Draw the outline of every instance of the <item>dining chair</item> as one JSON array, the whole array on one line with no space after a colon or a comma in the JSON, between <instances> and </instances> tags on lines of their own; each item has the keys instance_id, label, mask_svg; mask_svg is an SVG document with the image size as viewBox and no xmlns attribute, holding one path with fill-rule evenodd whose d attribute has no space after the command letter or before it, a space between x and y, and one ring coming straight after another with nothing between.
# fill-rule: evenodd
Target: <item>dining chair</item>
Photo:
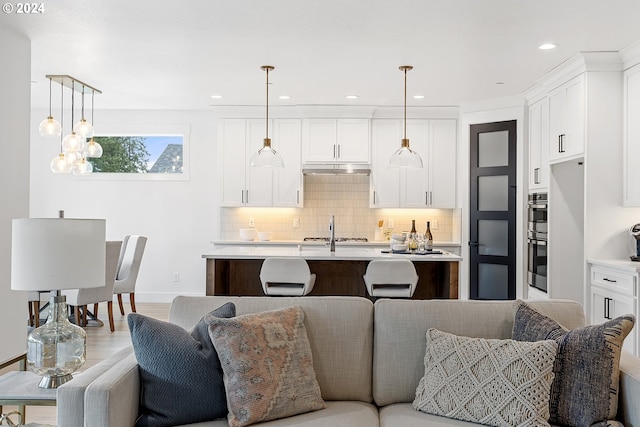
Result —
<instances>
[{"instance_id":1,"label":"dining chair","mask_svg":"<svg viewBox=\"0 0 640 427\"><path fill-rule=\"evenodd\" d=\"M289 258L271 257L264 260L261 268L260 277L264 293L270 296L301 296L309 294L312 290L315 283L316 275L311 273L308 264L304 259L296 258Z\"/></svg>"},{"instance_id":2,"label":"dining chair","mask_svg":"<svg viewBox=\"0 0 640 427\"><path fill-rule=\"evenodd\" d=\"M415 267L411 261L406 259L376 259L369 262L364 276L363 277L368 294L373 297L392 297L411 298L415 291L419 277L416 272Z\"/></svg>"},{"instance_id":3,"label":"dining chair","mask_svg":"<svg viewBox=\"0 0 640 427\"><path fill-rule=\"evenodd\" d=\"M87 315L96 320L98 320L98 306L100 302L107 302L108 316L111 333L115 330L113 316L113 292L122 243L121 241L106 241L105 285L101 287L70 290L61 291L67 300L67 305L75 308L75 313L76 323L83 327L87 325ZM91 304L95 305L91 314L86 307Z\"/></svg>"},{"instance_id":4,"label":"dining chair","mask_svg":"<svg viewBox=\"0 0 640 427\"><path fill-rule=\"evenodd\" d=\"M122 293L128 293L132 312L136 312L135 299L135 288L143 254L146 247L147 237L139 235L128 235L124 237L123 245L120 254L113 293L117 295L120 312L124 316L124 309L122 299Z\"/></svg>"}]
</instances>

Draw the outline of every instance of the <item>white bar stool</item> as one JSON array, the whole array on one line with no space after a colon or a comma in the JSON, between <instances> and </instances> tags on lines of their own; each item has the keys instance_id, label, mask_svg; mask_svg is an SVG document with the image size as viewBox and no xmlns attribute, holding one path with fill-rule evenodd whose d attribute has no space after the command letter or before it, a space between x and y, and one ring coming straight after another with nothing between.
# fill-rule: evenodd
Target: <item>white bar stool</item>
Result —
<instances>
[{"instance_id":1,"label":"white bar stool","mask_svg":"<svg viewBox=\"0 0 640 427\"><path fill-rule=\"evenodd\" d=\"M373 297L392 297L411 298L415 291L419 277L416 272L415 267L411 261L406 259L376 259L369 262L365 275L363 276L368 294Z\"/></svg>"},{"instance_id":2,"label":"white bar stool","mask_svg":"<svg viewBox=\"0 0 640 427\"><path fill-rule=\"evenodd\" d=\"M309 294L312 290L315 283L316 275L311 273L307 263L304 259L271 257L264 260L261 268L260 277L264 293L270 296L301 296Z\"/></svg>"}]
</instances>

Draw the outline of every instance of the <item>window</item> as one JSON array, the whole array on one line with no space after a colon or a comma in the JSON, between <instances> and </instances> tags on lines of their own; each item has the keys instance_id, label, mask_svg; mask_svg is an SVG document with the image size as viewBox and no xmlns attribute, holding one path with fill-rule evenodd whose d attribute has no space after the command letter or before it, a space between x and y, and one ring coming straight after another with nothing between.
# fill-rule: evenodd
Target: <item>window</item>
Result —
<instances>
[{"instance_id":1,"label":"window","mask_svg":"<svg viewBox=\"0 0 640 427\"><path fill-rule=\"evenodd\" d=\"M94 173L183 173L183 136L101 136L93 138L103 147L103 155L99 158L88 158L94 168Z\"/></svg>"},{"instance_id":2,"label":"window","mask_svg":"<svg viewBox=\"0 0 640 427\"><path fill-rule=\"evenodd\" d=\"M87 158L94 166L93 174L84 178L103 180L165 180L176 181L189 180L189 139L190 129L189 125L164 124L156 123L124 123L120 124L101 124L100 131L93 138L103 147L103 155L99 158Z\"/></svg>"}]
</instances>

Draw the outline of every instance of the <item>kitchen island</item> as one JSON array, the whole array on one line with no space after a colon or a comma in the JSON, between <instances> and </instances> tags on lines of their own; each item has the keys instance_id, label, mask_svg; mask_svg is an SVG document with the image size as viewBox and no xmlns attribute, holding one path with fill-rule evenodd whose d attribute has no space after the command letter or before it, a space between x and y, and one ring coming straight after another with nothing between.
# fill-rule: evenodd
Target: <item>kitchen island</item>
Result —
<instances>
[{"instance_id":1,"label":"kitchen island","mask_svg":"<svg viewBox=\"0 0 640 427\"><path fill-rule=\"evenodd\" d=\"M327 246L229 246L214 249L210 254L202 255L206 260L206 295L217 295L264 296L259 276L263 260L269 257L292 257L306 259L311 271L316 274L316 281L311 296L339 295L368 297L363 279L368 262L374 259L395 258L409 259L414 263L419 279L413 299L458 299L458 263L463 259L459 256L443 250L441 254L395 254L386 253L380 248L344 246L337 246L335 252L331 252Z\"/></svg>"}]
</instances>

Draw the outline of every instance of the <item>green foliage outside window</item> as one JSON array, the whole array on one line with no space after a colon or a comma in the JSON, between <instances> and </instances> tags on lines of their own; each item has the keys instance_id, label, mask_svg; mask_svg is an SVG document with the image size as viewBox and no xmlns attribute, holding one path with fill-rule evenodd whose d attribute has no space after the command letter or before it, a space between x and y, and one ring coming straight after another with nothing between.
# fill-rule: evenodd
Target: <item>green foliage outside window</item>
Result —
<instances>
[{"instance_id":1,"label":"green foliage outside window","mask_svg":"<svg viewBox=\"0 0 640 427\"><path fill-rule=\"evenodd\" d=\"M94 137L95 141L99 143L103 149L102 157L98 158L89 158L88 160L93 164L94 172L111 173L148 173L147 166L150 154L147 150L145 143L145 137L127 136L113 136L111 137Z\"/></svg>"}]
</instances>

